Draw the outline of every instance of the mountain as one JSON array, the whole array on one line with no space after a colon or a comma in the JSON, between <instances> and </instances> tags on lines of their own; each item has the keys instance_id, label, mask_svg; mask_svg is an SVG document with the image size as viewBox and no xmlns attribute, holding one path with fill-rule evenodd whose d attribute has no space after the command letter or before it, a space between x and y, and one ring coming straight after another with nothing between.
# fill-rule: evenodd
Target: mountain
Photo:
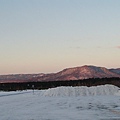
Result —
<instances>
[{"instance_id":1,"label":"mountain","mask_svg":"<svg viewBox=\"0 0 120 120\"><path fill-rule=\"evenodd\" d=\"M81 79L96 78L102 78L109 77L107 78L112 77L120 77L120 75L116 74L118 73L114 73L110 71L108 71L110 70L104 67L89 66L86 65L81 67L69 68L64 70L59 73L61 76L67 75L67 78L69 76L70 77L71 76L75 79Z\"/></svg>"},{"instance_id":2,"label":"mountain","mask_svg":"<svg viewBox=\"0 0 120 120\"><path fill-rule=\"evenodd\" d=\"M118 69L110 69L110 71L120 75L120 68L116 68Z\"/></svg>"},{"instance_id":3,"label":"mountain","mask_svg":"<svg viewBox=\"0 0 120 120\"><path fill-rule=\"evenodd\" d=\"M89 66L85 65L85 66L70 68L65 69L57 73L51 74L47 74L43 76L38 78L37 80L39 81L43 80L41 81L51 81L66 80L76 80L81 79L96 78L103 78L108 77L106 78L115 77L120 77L120 74L116 73L118 72L111 72L113 71L108 69L104 67Z\"/></svg>"},{"instance_id":4,"label":"mountain","mask_svg":"<svg viewBox=\"0 0 120 120\"><path fill-rule=\"evenodd\" d=\"M107 78L116 77L120 77L120 68L116 69L108 69L104 67L90 66L85 65L85 66L70 68L68 68L56 73L46 74L40 73L42 74L25 74L9 75L0 75L0 82L22 82L39 81L57 81L64 80L62 81L69 80L77 80L82 79L80 80L91 78Z\"/></svg>"},{"instance_id":5,"label":"mountain","mask_svg":"<svg viewBox=\"0 0 120 120\"><path fill-rule=\"evenodd\" d=\"M0 81L1 83L6 82L10 82L8 83L13 82L28 82L30 78L31 79L35 79L33 78L44 76L44 74L42 73L38 74L16 74L4 75L0 75Z\"/></svg>"}]
</instances>

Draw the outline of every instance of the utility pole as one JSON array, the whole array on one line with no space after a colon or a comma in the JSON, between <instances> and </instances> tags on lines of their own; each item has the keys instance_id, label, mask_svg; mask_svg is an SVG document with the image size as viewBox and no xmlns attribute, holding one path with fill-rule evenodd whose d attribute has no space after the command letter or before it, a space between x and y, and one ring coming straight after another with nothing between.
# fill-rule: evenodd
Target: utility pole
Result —
<instances>
[{"instance_id":1,"label":"utility pole","mask_svg":"<svg viewBox=\"0 0 120 120\"><path fill-rule=\"evenodd\" d=\"M34 85L32 85L33 93L34 96Z\"/></svg>"}]
</instances>

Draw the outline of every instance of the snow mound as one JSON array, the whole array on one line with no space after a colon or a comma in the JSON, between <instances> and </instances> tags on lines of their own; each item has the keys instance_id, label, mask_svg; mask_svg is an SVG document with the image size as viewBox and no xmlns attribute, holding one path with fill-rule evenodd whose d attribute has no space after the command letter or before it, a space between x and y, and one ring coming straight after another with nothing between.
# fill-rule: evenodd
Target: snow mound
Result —
<instances>
[{"instance_id":1,"label":"snow mound","mask_svg":"<svg viewBox=\"0 0 120 120\"><path fill-rule=\"evenodd\" d=\"M53 88L46 90L42 92L42 96L89 96L104 95L116 95L114 94L119 93L119 88L113 85L101 85L99 86L95 86L89 87L85 86L73 87L63 87L63 86L61 87Z\"/></svg>"}]
</instances>

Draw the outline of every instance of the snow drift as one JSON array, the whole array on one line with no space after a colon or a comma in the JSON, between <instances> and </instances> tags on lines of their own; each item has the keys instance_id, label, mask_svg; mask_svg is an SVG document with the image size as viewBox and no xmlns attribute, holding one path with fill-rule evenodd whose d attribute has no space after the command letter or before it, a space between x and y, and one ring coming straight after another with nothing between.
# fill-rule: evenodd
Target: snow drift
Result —
<instances>
[{"instance_id":1,"label":"snow drift","mask_svg":"<svg viewBox=\"0 0 120 120\"><path fill-rule=\"evenodd\" d=\"M88 96L103 95L116 95L114 94L118 95L119 91L120 92L118 87L117 87L113 85L103 85L99 86L87 87L86 86L72 87L61 87L53 88L46 90L42 91L41 95L44 96Z\"/></svg>"}]
</instances>

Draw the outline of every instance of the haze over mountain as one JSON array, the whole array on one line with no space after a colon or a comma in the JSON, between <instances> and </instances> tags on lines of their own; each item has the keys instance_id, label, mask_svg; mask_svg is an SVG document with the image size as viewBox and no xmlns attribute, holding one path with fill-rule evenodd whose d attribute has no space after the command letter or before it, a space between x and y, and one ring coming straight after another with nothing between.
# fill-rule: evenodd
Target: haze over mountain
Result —
<instances>
[{"instance_id":1,"label":"haze over mountain","mask_svg":"<svg viewBox=\"0 0 120 120\"><path fill-rule=\"evenodd\" d=\"M91 78L107 78L116 77L120 77L120 68L114 69L108 69L104 67L90 66L85 65L85 66L71 68L67 68L61 71L56 73L46 74L40 73L42 74L25 74L9 75L0 75L0 82L20 82L37 81L55 81L64 80L62 81L69 80L77 80L82 79L80 80Z\"/></svg>"}]
</instances>

